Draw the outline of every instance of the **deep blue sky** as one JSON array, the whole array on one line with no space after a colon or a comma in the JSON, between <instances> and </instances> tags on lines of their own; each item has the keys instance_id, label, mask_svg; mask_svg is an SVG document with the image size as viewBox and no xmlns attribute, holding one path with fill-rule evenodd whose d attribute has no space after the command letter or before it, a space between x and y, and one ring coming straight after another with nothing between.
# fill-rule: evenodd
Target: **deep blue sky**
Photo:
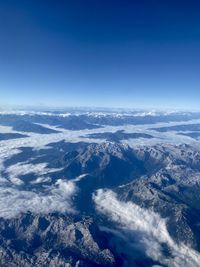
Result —
<instances>
[{"instance_id":1,"label":"deep blue sky","mask_svg":"<svg viewBox=\"0 0 200 267\"><path fill-rule=\"evenodd\" d=\"M168 0L139 0L135 1L117 0L70 0L0 0L0 105L35 105L58 106L93 106L150 107L157 108L166 107L189 108L199 108L200 92L200 1Z\"/></svg>"}]
</instances>

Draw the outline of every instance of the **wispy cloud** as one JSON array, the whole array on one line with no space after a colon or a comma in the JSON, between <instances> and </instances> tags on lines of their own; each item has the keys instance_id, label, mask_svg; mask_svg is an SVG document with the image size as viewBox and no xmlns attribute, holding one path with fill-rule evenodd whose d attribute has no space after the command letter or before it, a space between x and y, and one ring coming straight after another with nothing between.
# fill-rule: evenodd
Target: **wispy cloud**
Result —
<instances>
[{"instance_id":1,"label":"wispy cloud","mask_svg":"<svg viewBox=\"0 0 200 267\"><path fill-rule=\"evenodd\" d=\"M43 176L43 175L55 172L62 170L62 168L48 168L47 165L49 164L45 163L32 164L30 163L18 163L8 167L6 170L6 172L10 181L14 181L15 182L17 178L19 181L19 177L23 175L30 174L32 173L38 176Z\"/></svg>"},{"instance_id":2,"label":"wispy cloud","mask_svg":"<svg viewBox=\"0 0 200 267\"><path fill-rule=\"evenodd\" d=\"M183 244L177 244L171 237L167 229L166 223L166 219L161 218L158 214L150 210L144 209L135 204L131 202L123 202L118 200L116 194L109 190L105 190L99 189L93 196L98 211L108 216L112 221L116 223L116 227L124 234L129 242L134 242L134 237L136 234L138 238L136 243L137 245L137 249L139 248L144 251L146 255L155 261L157 261L167 266L173 267L188 266L195 267L199 267L200 258L200 254L191 248ZM163 251L164 244L168 249L170 254L166 256Z\"/></svg>"},{"instance_id":3,"label":"wispy cloud","mask_svg":"<svg viewBox=\"0 0 200 267\"><path fill-rule=\"evenodd\" d=\"M76 193L77 189L74 183L70 181L59 179L55 184L51 186L46 188L44 192L29 191L23 190L19 190L14 187L10 187L6 186L0 187L0 217L7 218L17 217L20 213L24 213L29 211L35 213L44 213L44 214L53 212L57 211L62 213L64 212L73 213L77 211L73 207L72 202L72 198Z\"/></svg>"},{"instance_id":4,"label":"wispy cloud","mask_svg":"<svg viewBox=\"0 0 200 267\"><path fill-rule=\"evenodd\" d=\"M47 177L41 176L30 182L32 184L39 184L49 182L51 182L52 178L51 180L51 177Z\"/></svg>"}]
</instances>

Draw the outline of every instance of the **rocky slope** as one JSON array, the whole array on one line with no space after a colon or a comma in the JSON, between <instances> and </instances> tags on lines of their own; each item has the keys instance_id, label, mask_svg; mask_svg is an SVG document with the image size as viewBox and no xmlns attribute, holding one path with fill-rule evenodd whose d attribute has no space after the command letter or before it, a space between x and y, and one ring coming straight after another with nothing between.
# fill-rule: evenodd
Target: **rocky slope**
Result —
<instances>
[{"instance_id":1,"label":"rocky slope","mask_svg":"<svg viewBox=\"0 0 200 267\"><path fill-rule=\"evenodd\" d=\"M52 214L29 213L19 214L16 218L0 219L0 266L36 266L40 267L49 266L125 266L127 262L132 262L133 266L151 266L161 263L141 254L141 259L127 260L134 255L140 255L136 248L137 238L132 240L134 246L130 245L133 254L127 255L116 245L123 241L125 237L117 236L117 223L112 221L107 214L102 214L97 209L94 200L94 195L97 189L109 189L116 193L117 199L123 203L134 203L139 207L153 211L167 220L166 226L170 236L177 244L181 243L200 252L200 210L199 206L200 196L200 153L198 149L188 145L180 145L176 146L168 145L145 146L133 149L127 145L111 142L106 142L100 144L74 145L57 160L58 166L64 168L55 174L63 179L67 178L76 185L78 193L73 196L73 203L76 209L76 214L64 214L58 213ZM167 249L164 254L166 259L170 253Z\"/></svg>"}]
</instances>

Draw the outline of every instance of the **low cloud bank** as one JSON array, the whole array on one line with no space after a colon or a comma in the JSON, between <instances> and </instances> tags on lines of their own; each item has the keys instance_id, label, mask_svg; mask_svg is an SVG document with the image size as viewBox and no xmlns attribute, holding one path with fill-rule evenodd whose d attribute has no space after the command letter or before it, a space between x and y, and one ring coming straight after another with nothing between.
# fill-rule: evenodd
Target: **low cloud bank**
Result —
<instances>
[{"instance_id":1,"label":"low cloud bank","mask_svg":"<svg viewBox=\"0 0 200 267\"><path fill-rule=\"evenodd\" d=\"M21 213L24 213L29 211L35 213L43 213L45 214L57 211L62 213L66 212L70 213L74 213L76 212L72 204L72 198L76 193L77 189L74 183L70 181L59 179L54 185L47 187L45 191L43 192L20 190L14 187L0 187L0 217L6 218L10 218L15 217Z\"/></svg>"},{"instance_id":2,"label":"low cloud bank","mask_svg":"<svg viewBox=\"0 0 200 267\"><path fill-rule=\"evenodd\" d=\"M42 163L34 164L23 162L24 163L20 163L14 164L10 166L6 169L6 172L11 182L15 183L16 180L19 180L19 177L23 175L32 174L34 174L40 177L41 176L55 172L61 171L63 169L61 168L48 168L47 165L49 164L45 163Z\"/></svg>"}]
</instances>

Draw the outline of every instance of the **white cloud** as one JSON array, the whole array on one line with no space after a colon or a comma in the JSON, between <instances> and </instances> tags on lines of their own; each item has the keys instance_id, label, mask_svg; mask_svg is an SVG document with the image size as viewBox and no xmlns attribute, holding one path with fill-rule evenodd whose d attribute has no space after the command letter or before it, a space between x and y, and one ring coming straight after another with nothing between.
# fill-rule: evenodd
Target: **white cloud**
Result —
<instances>
[{"instance_id":1,"label":"white cloud","mask_svg":"<svg viewBox=\"0 0 200 267\"><path fill-rule=\"evenodd\" d=\"M0 133L9 133L13 132L12 129L12 127L10 126L6 126L0 125Z\"/></svg>"},{"instance_id":2,"label":"white cloud","mask_svg":"<svg viewBox=\"0 0 200 267\"><path fill-rule=\"evenodd\" d=\"M10 218L15 217L21 213L24 213L29 211L35 213L48 213L57 211L63 213L67 212L72 213L76 212L72 204L72 198L76 193L77 189L74 183L70 181L63 180L59 179L53 186L46 188L44 192L29 191L23 190L19 190L13 187L0 187L0 217L6 218Z\"/></svg>"},{"instance_id":3,"label":"white cloud","mask_svg":"<svg viewBox=\"0 0 200 267\"><path fill-rule=\"evenodd\" d=\"M131 202L124 202L117 200L116 194L109 190L103 190L99 189L93 196L98 211L108 216L111 220L115 222L118 226L121 232L126 235L130 242L133 242L134 238L131 239L131 233L137 234L139 237L136 243L139 247L143 249L147 256L160 263L170 267L179 267L184 266L199 267L200 258L200 254L191 248L183 244L176 244L174 240L170 236L166 226L166 220L162 218L156 213L150 210L144 209L135 204ZM164 244L170 249L171 256L167 257L164 254L162 250L162 245Z\"/></svg>"},{"instance_id":4,"label":"white cloud","mask_svg":"<svg viewBox=\"0 0 200 267\"><path fill-rule=\"evenodd\" d=\"M56 172L62 170L62 168L48 168L47 165L49 164L45 163L32 164L28 163L19 163L9 166L6 170L7 175L8 173L8 177L11 181L15 178L18 178L19 176L24 175L30 174L32 173L38 176L40 176L54 172Z\"/></svg>"},{"instance_id":5,"label":"white cloud","mask_svg":"<svg viewBox=\"0 0 200 267\"><path fill-rule=\"evenodd\" d=\"M24 184L24 182L20 179L16 177L11 177L10 180L13 184L18 185L19 185L19 186Z\"/></svg>"},{"instance_id":6,"label":"white cloud","mask_svg":"<svg viewBox=\"0 0 200 267\"><path fill-rule=\"evenodd\" d=\"M76 142L101 143L106 141L103 139L99 139L89 138L88 135L98 133L111 132L115 132L119 130L123 130L127 133L144 133L149 134L154 136L155 138L150 139L146 139L142 138L134 139L123 140L123 142L133 147L144 145L152 146L158 143L167 143L171 144L188 143L198 146L198 142L189 137L185 136L177 135L176 132L169 132L163 133L152 130L149 130L149 128L155 128L167 126L171 126L183 124L182 122L170 122L166 123L161 123L141 125L133 125L111 126L106 126L101 128L80 130L73 131L55 127L45 124L45 127L61 131L59 133L45 134L33 133L29 133L21 131L13 131L11 127L0 126L0 132L5 133L18 133L28 135L27 137L9 140L0 141L0 170L2 170L4 161L13 155L20 153L20 148L29 147L35 149L48 149L48 143L55 143L63 140L67 142L76 143ZM200 120L192 120L190 121L184 122L184 124L200 123Z\"/></svg>"},{"instance_id":7,"label":"white cloud","mask_svg":"<svg viewBox=\"0 0 200 267\"><path fill-rule=\"evenodd\" d=\"M32 184L39 184L49 182L51 182L52 179L49 177L39 176L41 177L36 178L36 180L29 182Z\"/></svg>"},{"instance_id":8,"label":"white cloud","mask_svg":"<svg viewBox=\"0 0 200 267\"><path fill-rule=\"evenodd\" d=\"M105 141L100 139L85 138L88 134L108 132L115 132L119 130L123 130L128 133L135 132L152 134L156 137L152 139L138 139L123 141L132 146L147 145L153 145L159 142L165 143L166 142L173 143L180 142L187 143L191 142L191 138L178 136L174 133L161 133L148 129L152 127L158 127L183 124L180 122L172 122L170 123L162 123L147 125L135 125L113 126L107 126L97 129L88 129L77 131L73 131L59 128L60 133L45 134L20 132L18 131L13 131L11 127L0 126L0 132L5 133L14 133L28 134L28 136L23 138L17 139L0 141L0 214L4 214L1 210L5 210L7 206L9 214L14 214L14 208L16 208L16 215L19 211L23 211L24 202L28 197L25 210L30 209L31 205L33 205L32 209L36 212L36 210L41 211L39 201L45 203L50 202L49 207L51 211L57 205L59 210L64 210L62 202L63 202L63 191L66 186L57 184L52 188L52 192L46 192L51 195L46 195L40 192L26 191L20 191L19 185L23 185L23 181L20 180L20 176L23 175L33 173L37 176L36 180L31 182L33 184L45 183L51 179L50 177L44 177L44 176L61 169L52 169L48 168L46 163L31 164L29 159L25 162L15 164L6 168L4 164L5 161L15 155L21 153L21 148L28 147L35 149L48 149L49 143L55 143L64 140L71 143L81 142L95 143L101 143ZM3 171L8 174L9 181L2 176ZM187 124L200 122L200 120L193 120L187 123ZM85 176L81 176L72 182L77 182ZM9 200L10 206L5 205ZM46 212L48 205L44 205ZM55 199L55 205L51 202ZM47 127L52 128L52 126L44 125ZM59 199L57 193L61 194ZM197 141L194 145L198 145Z\"/></svg>"},{"instance_id":9,"label":"white cloud","mask_svg":"<svg viewBox=\"0 0 200 267\"><path fill-rule=\"evenodd\" d=\"M56 183L57 187L54 188L50 191L55 195L66 197L68 198L72 196L73 196L77 189L76 188L75 184L71 181L67 181L60 179L58 179Z\"/></svg>"},{"instance_id":10,"label":"white cloud","mask_svg":"<svg viewBox=\"0 0 200 267\"><path fill-rule=\"evenodd\" d=\"M84 173L86 174L82 174L77 177L74 179L73 178L73 182L79 182L80 181L88 175L88 173Z\"/></svg>"}]
</instances>

